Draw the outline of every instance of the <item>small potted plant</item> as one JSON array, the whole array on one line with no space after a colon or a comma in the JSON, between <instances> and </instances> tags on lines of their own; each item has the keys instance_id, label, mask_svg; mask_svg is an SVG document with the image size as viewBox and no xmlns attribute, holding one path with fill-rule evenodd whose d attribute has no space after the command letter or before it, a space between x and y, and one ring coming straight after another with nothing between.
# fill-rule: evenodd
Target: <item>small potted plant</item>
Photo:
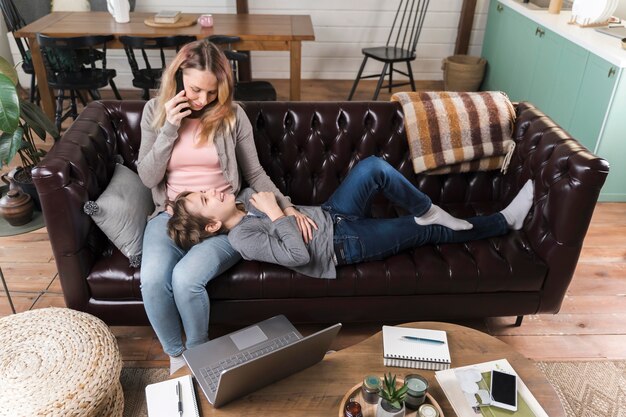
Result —
<instances>
[{"instance_id":1,"label":"small potted plant","mask_svg":"<svg viewBox=\"0 0 626 417\"><path fill-rule=\"evenodd\" d=\"M0 169L10 163L16 155L19 155L21 167L17 168L12 175L12 179L19 184L23 191L31 195L38 206L38 196L32 183L31 170L45 155L45 151L37 148L35 141L36 136L45 142L47 134L56 140L60 135L53 122L49 120L40 108L28 101L20 98L17 90L18 86L17 72L5 58L0 57Z\"/></svg>"},{"instance_id":2,"label":"small potted plant","mask_svg":"<svg viewBox=\"0 0 626 417\"><path fill-rule=\"evenodd\" d=\"M376 417L404 417L406 409L404 401L408 388L404 383L399 389L396 384L396 376L389 373L384 376L383 385L379 394L381 398L377 408Z\"/></svg>"}]
</instances>

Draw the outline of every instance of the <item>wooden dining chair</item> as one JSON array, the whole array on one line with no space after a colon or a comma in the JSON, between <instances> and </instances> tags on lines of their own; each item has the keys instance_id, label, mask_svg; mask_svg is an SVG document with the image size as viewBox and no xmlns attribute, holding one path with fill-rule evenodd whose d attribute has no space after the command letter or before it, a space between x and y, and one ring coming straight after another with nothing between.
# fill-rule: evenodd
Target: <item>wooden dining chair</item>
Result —
<instances>
[{"instance_id":1,"label":"wooden dining chair","mask_svg":"<svg viewBox=\"0 0 626 417\"><path fill-rule=\"evenodd\" d=\"M412 91L416 90L410 62L416 59L416 48L430 0L401 0L396 13L385 46L364 48L362 50L364 57L356 78L349 94L348 100L352 100L358 84L361 79L379 77L373 99L377 99L385 77L389 74L389 82L386 86L391 93L392 88L411 84ZM378 74L363 76L362 73L369 58L385 63L382 72ZM393 75L394 71L409 78L409 82L393 84ZM393 64L406 62L407 69L406 73L395 68Z\"/></svg>"},{"instance_id":2,"label":"wooden dining chair","mask_svg":"<svg viewBox=\"0 0 626 417\"><path fill-rule=\"evenodd\" d=\"M48 85L53 89L57 90L56 101L55 123L60 131L62 121L71 116L75 120L78 116L76 101L79 90L95 91L106 86L110 85L115 97L119 100L123 100L113 80L116 75L115 69L106 69L106 59L107 43L114 39L113 35L86 36L72 37L52 37L37 33L37 40L42 49L48 80ZM87 66L76 62L72 67L60 66L57 59L59 52L69 50L85 50L90 62ZM70 109L62 115L64 99L70 99ZM65 91L69 91L69 96L65 96ZM100 63L98 67L96 61ZM99 62L98 57L102 58Z\"/></svg>"},{"instance_id":3,"label":"wooden dining chair","mask_svg":"<svg viewBox=\"0 0 626 417\"><path fill-rule=\"evenodd\" d=\"M267 81L258 80L254 81L241 81L239 75L239 67L240 63L248 61L249 55L232 50L232 44L240 41L240 37L236 36L218 35L210 35L207 39L213 43L222 47L224 53L229 60L232 68L235 85L234 88L234 100L239 101L275 101L277 96L276 91L272 84Z\"/></svg>"},{"instance_id":4,"label":"wooden dining chair","mask_svg":"<svg viewBox=\"0 0 626 417\"><path fill-rule=\"evenodd\" d=\"M165 53L165 49L169 48L173 48L178 52L181 46L196 40L195 36L176 35L178 36L156 37L122 36L119 38L122 43L132 71L133 77L132 83L134 87L139 88L143 90L142 98L147 101L150 97L150 89L154 89L158 88L163 70L166 66ZM157 67L152 65L146 50L159 50L160 63ZM144 67L140 67L135 51L140 52L144 62Z\"/></svg>"},{"instance_id":5,"label":"wooden dining chair","mask_svg":"<svg viewBox=\"0 0 626 417\"><path fill-rule=\"evenodd\" d=\"M29 98L32 103L37 102L38 98L35 73L31 58L29 45L26 39L24 38L15 37L15 41L22 60L22 70L27 74L31 76L30 89L30 93ZM13 1L14 0L0 0L0 9L2 13L8 30L13 33L26 25L26 23Z\"/></svg>"}]
</instances>

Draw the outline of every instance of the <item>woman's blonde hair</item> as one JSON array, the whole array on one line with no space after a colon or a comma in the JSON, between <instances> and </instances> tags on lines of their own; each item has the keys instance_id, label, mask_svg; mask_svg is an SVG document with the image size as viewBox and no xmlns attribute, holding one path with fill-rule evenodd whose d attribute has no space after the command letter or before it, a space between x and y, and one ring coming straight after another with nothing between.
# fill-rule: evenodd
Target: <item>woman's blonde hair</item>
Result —
<instances>
[{"instance_id":1,"label":"woman's blonde hair","mask_svg":"<svg viewBox=\"0 0 626 417\"><path fill-rule=\"evenodd\" d=\"M209 71L216 76L218 84L217 99L206 108L201 117L201 128L198 145L212 143L217 131L227 135L235 129L236 116L233 104L233 80L232 71L228 60L220 49L215 45L207 40L203 39L184 45L169 65L163 72L159 89L156 97L157 105L152 127L157 130L163 126L166 120L165 103L177 94L176 74L180 71L190 68L202 71Z\"/></svg>"},{"instance_id":2,"label":"woman's blonde hair","mask_svg":"<svg viewBox=\"0 0 626 417\"><path fill-rule=\"evenodd\" d=\"M206 231L205 227L216 223L214 220L193 214L186 207L187 198L191 192L189 191L183 191L178 195L174 201L168 201L168 206L172 209L173 213L167 224L167 231L169 236L180 249L188 250L196 244L209 237L225 232L225 230L221 229L213 233Z\"/></svg>"}]
</instances>

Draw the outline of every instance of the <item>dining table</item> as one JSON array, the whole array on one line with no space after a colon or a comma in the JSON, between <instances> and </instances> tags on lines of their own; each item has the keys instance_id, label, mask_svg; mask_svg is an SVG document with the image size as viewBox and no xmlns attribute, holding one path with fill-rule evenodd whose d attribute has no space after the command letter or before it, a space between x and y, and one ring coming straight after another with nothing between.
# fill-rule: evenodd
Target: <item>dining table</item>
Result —
<instances>
[{"instance_id":1,"label":"dining table","mask_svg":"<svg viewBox=\"0 0 626 417\"><path fill-rule=\"evenodd\" d=\"M155 37L177 35L191 35L199 39L214 35L238 36L241 40L231 45L233 49L245 51L288 51L290 59L290 83L289 100L300 101L301 91L302 41L314 41L315 37L310 15L256 14L213 14L213 27L204 27L195 22L201 14L183 13L181 19L194 21L190 26L176 27L165 25L154 26L146 24L154 17L154 13L140 12L131 12L129 23L117 23L109 12L52 12L14 32L14 36L28 39L43 110L52 120L54 116L54 94L48 86L47 75L40 46L37 41L37 34L41 33L53 37L70 37L92 35L113 35L115 39L107 44L107 48L124 49L118 37L126 35L130 36Z\"/></svg>"}]
</instances>

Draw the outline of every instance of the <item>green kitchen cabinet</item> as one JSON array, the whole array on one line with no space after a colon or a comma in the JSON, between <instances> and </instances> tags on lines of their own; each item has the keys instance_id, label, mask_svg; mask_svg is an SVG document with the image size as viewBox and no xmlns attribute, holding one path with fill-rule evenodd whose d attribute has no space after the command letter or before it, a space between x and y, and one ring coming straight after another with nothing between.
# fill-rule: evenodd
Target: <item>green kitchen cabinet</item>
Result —
<instances>
[{"instance_id":1,"label":"green kitchen cabinet","mask_svg":"<svg viewBox=\"0 0 626 417\"><path fill-rule=\"evenodd\" d=\"M511 30L516 26L514 21L519 20L519 15L507 7L502 6L499 2L493 1L490 5L487 26L487 31L494 33L498 33L498 36L490 39L485 38L483 47L484 57L486 53L488 63L484 81L482 86L484 90L498 90L507 91L511 79L510 74L515 69L516 51L511 47L515 40L515 30Z\"/></svg>"},{"instance_id":2,"label":"green kitchen cabinet","mask_svg":"<svg viewBox=\"0 0 626 417\"><path fill-rule=\"evenodd\" d=\"M610 165L610 174L600 194L600 201L626 201L626 108L626 66L612 64L591 51L560 35L554 29L536 22L544 20L528 17L506 5L509 0L491 0L482 55L488 62L488 71L481 90L500 90L506 92L513 101L527 101L533 103L591 151L608 160Z\"/></svg>"},{"instance_id":3,"label":"green kitchen cabinet","mask_svg":"<svg viewBox=\"0 0 626 417\"><path fill-rule=\"evenodd\" d=\"M568 130L571 135L576 138L591 151L597 151L597 144L602 126L617 77L617 68L611 64L593 54L589 54L577 101ZM624 108L624 115L626 115L626 108Z\"/></svg>"},{"instance_id":4,"label":"green kitchen cabinet","mask_svg":"<svg viewBox=\"0 0 626 417\"><path fill-rule=\"evenodd\" d=\"M606 114L606 119L596 147L596 153L609 161L610 169L609 174L600 194L600 200L605 201L626 202L626 75L623 67L612 77L617 78L617 82L610 105Z\"/></svg>"}]
</instances>

